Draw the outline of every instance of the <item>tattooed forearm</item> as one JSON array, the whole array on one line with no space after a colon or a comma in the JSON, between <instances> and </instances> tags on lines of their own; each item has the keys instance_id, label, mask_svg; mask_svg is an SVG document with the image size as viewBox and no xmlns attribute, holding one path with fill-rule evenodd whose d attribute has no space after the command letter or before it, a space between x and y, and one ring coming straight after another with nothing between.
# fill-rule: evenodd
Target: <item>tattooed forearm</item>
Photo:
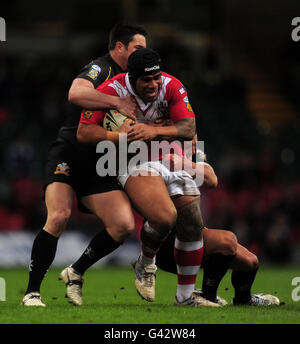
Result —
<instances>
[{"instance_id":1,"label":"tattooed forearm","mask_svg":"<svg viewBox=\"0 0 300 344\"><path fill-rule=\"evenodd\" d=\"M180 138L186 140L192 140L195 134L196 130L195 122L195 118L194 117L190 117L179 121L174 124L178 131L178 138Z\"/></svg>"},{"instance_id":2,"label":"tattooed forearm","mask_svg":"<svg viewBox=\"0 0 300 344\"><path fill-rule=\"evenodd\" d=\"M200 197L195 197L195 199L179 208L177 208L177 212L178 216L177 219L176 228L178 239L185 242L199 240L202 238L202 230L204 227L200 206Z\"/></svg>"}]
</instances>

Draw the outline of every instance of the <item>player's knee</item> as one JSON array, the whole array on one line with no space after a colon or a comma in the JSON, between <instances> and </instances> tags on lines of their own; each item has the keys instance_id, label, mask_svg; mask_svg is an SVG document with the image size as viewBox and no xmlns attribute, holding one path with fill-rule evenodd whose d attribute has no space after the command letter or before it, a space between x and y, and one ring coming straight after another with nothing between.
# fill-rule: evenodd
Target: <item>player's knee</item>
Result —
<instances>
[{"instance_id":1,"label":"player's knee","mask_svg":"<svg viewBox=\"0 0 300 344\"><path fill-rule=\"evenodd\" d=\"M248 266L250 271L257 270L259 266L259 262L258 257L254 254L251 253L250 257L249 255L247 261L248 262Z\"/></svg>"},{"instance_id":2,"label":"player's knee","mask_svg":"<svg viewBox=\"0 0 300 344\"><path fill-rule=\"evenodd\" d=\"M119 227L119 231L120 235L125 237L129 236L134 232L135 228L135 226L134 221L122 221Z\"/></svg>"},{"instance_id":3,"label":"player's knee","mask_svg":"<svg viewBox=\"0 0 300 344\"><path fill-rule=\"evenodd\" d=\"M66 225L71 215L71 209L67 208L63 209L61 209L55 212L54 216L57 223L64 225Z\"/></svg>"},{"instance_id":4,"label":"player's knee","mask_svg":"<svg viewBox=\"0 0 300 344\"><path fill-rule=\"evenodd\" d=\"M117 222L106 228L108 232L113 238L115 240L118 242L122 242L134 232L135 228L135 224L133 219L127 218L122 218L117 221Z\"/></svg>"},{"instance_id":5,"label":"player's knee","mask_svg":"<svg viewBox=\"0 0 300 344\"><path fill-rule=\"evenodd\" d=\"M51 234L56 235L60 235L63 230L64 230L71 215L71 209L67 208L63 208L65 209L58 209L48 214L48 217L46 225L47 229Z\"/></svg>"},{"instance_id":6,"label":"player's knee","mask_svg":"<svg viewBox=\"0 0 300 344\"><path fill-rule=\"evenodd\" d=\"M160 232L166 234L168 233L175 227L177 218L177 212L175 208L162 212L161 214L157 214L153 220L151 222Z\"/></svg>"},{"instance_id":7,"label":"player's knee","mask_svg":"<svg viewBox=\"0 0 300 344\"><path fill-rule=\"evenodd\" d=\"M235 234L229 231L224 231L222 237L220 245L220 253L227 256L232 256L236 254L237 250L237 239Z\"/></svg>"}]
</instances>

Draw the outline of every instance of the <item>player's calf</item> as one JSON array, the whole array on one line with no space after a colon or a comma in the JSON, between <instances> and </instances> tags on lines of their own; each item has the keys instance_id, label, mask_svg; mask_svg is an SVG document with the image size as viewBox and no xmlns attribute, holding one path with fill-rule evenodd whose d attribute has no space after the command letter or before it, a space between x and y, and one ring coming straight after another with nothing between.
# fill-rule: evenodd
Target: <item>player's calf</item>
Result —
<instances>
[{"instance_id":1,"label":"player's calf","mask_svg":"<svg viewBox=\"0 0 300 344\"><path fill-rule=\"evenodd\" d=\"M177 232L175 242L174 257L177 267L177 274L178 278L177 282L176 302L180 303L191 298L195 287L197 275L203 258L203 244L202 231L203 225L200 207L200 198L197 196L182 196L182 197L175 199L174 202L177 208L178 215L176 227Z\"/></svg>"}]
</instances>

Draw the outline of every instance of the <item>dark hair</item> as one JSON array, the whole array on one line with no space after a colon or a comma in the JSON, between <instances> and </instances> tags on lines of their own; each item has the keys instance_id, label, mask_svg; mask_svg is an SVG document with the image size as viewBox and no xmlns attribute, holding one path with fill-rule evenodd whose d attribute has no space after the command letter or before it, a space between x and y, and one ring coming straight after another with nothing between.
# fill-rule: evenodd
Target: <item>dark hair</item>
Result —
<instances>
[{"instance_id":1,"label":"dark hair","mask_svg":"<svg viewBox=\"0 0 300 344\"><path fill-rule=\"evenodd\" d=\"M109 34L109 47L108 45L109 50L113 50L115 48L116 42L120 41L124 44L127 49L128 44L132 41L134 35L138 34L142 35L146 37L147 36L147 32L144 27L143 27L139 25L134 25L122 23L117 23L111 30Z\"/></svg>"}]
</instances>

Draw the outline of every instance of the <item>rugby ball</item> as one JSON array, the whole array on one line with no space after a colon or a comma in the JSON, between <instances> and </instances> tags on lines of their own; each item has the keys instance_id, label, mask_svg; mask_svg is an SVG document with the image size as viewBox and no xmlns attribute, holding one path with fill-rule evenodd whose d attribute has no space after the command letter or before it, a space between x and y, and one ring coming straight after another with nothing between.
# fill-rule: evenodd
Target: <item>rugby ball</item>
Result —
<instances>
[{"instance_id":1,"label":"rugby ball","mask_svg":"<svg viewBox=\"0 0 300 344\"><path fill-rule=\"evenodd\" d=\"M118 131L119 129L125 121L129 119L129 118L125 116L116 110L115 109L111 109L107 111L103 120L103 128L109 131Z\"/></svg>"}]
</instances>

